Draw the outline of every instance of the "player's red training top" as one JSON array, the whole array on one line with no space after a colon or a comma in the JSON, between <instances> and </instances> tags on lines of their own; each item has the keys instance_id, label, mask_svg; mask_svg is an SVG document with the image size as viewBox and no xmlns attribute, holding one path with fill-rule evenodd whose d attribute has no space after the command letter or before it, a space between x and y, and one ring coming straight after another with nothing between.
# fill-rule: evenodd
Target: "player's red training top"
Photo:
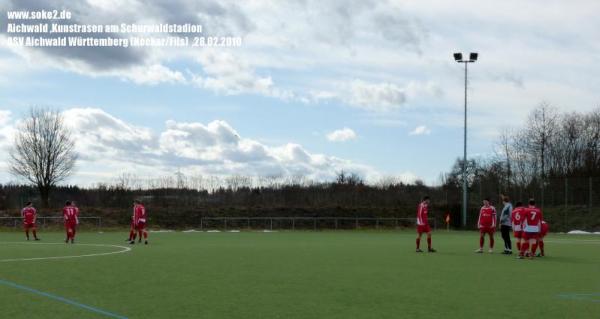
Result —
<instances>
[{"instance_id":1,"label":"player's red training top","mask_svg":"<svg viewBox=\"0 0 600 319\"><path fill-rule=\"evenodd\" d=\"M34 207L28 207L30 206L23 208L21 212L23 218L23 222L29 224L35 223L36 219L36 211Z\"/></svg>"},{"instance_id":2,"label":"player's red training top","mask_svg":"<svg viewBox=\"0 0 600 319\"><path fill-rule=\"evenodd\" d=\"M426 202L423 202L418 205L417 214L417 225L421 226L428 225L428 206Z\"/></svg>"},{"instance_id":3,"label":"player's red training top","mask_svg":"<svg viewBox=\"0 0 600 319\"><path fill-rule=\"evenodd\" d=\"M543 215L540 209L534 206L530 206L524 209L523 220L523 230L526 232L534 232L532 233L540 232L541 228L541 223L543 219Z\"/></svg>"},{"instance_id":4,"label":"player's red training top","mask_svg":"<svg viewBox=\"0 0 600 319\"><path fill-rule=\"evenodd\" d=\"M496 225L496 211L495 207L491 206L483 206L480 211L478 223L478 228L494 228Z\"/></svg>"},{"instance_id":5,"label":"player's red training top","mask_svg":"<svg viewBox=\"0 0 600 319\"><path fill-rule=\"evenodd\" d=\"M140 222L145 223L146 221L146 213L145 208L142 204L138 204L134 206L134 224L136 225Z\"/></svg>"},{"instance_id":6,"label":"player's red training top","mask_svg":"<svg viewBox=\"0 0 600 319\"><path fill-rule=\"evenodd\" d=\"M513 209L511 216L513 231L522 231L522 224L524 212L523 211L523 207L517 207Z\"/></svg>"},{"instance_id":7,"label":"player's red training top","mask_svg":"<svg viewBox=\"0 0 600 319\"><path fill-rule=\"evenodd\" d=\"M77 210L75 207L71 206L65 206L63 209L63 217L65 222L77 222Z\"/></svg>"}]
</instances>

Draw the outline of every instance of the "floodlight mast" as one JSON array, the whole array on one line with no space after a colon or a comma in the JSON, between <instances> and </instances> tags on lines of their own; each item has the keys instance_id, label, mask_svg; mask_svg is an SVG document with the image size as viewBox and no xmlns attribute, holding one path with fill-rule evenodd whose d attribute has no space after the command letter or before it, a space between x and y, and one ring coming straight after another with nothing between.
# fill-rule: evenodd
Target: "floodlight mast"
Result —
<instances>
[{"instance_id":1,"label":"floodlight mast","mask_svg":"<svg viewBox=\"0 0 600 319\"><path fill-rule=\"evenodd\" d=\"M467 107L468 67L468 63L474 63L478 58L478 53L470 52L468 60L463 60L463 56L462 53L454 53L453 55L456 62L460 63L464 63L464 149L462 165L463 192L462 209L462 227L466 229L467 223L467 204L468 200L467 193L467 175L466 171L467 159Z\"/></svg>"}]
</instances>

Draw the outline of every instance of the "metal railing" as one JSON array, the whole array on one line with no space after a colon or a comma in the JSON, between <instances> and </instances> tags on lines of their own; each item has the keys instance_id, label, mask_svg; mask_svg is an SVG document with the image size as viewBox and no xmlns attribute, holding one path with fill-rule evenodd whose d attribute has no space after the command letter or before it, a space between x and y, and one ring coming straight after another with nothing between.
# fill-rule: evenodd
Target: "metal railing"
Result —
<instances>
[{"instance_id":1,"label":"metal railing","mask_svg":"<svg viewBox=\"0 0 600 319\"><path fill-rule=\"evenodd\" d=\"M357 229L372 228L376 229L391 228L402 228L415 227L415 218L363 218L341 217L206 217L200 219L200 230L213 229L217 229L221 228L225 230L232 229L266 229L270 230L277 229L289 229L293 230L300 229L310 229L314 230L325 229ZM433 229L437 229L437 224L436 220L430 218L430 223Z\"/></svg>"},{"instance_id":2,"label":"metal railing","mask_svg":"<svg viewBox=\"0 0 600 319\"><path fill-rule=\"evenodd\" d=\"M36 222L37 226L42 228L46 228L54 226L62 226L63 217L51 216L38 216ZM91 225L92 229L94 227L100 229L102 226L102 218L95 216L86 216L84 217L79 217L80 226L86 227ZM13 227L17 228L23 224L23 217L0 217L0 225L7 227Z\"/></svg>"}]
</instances>

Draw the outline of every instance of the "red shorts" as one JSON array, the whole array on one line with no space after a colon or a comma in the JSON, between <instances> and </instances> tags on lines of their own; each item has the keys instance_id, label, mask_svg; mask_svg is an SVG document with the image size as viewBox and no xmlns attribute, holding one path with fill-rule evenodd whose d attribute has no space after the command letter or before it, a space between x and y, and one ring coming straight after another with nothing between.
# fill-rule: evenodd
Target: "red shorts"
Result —
<instances>
[{"instance_id":1,"label":"red shorts","mask_svg":"<svg viewBox=\"0 0 600 319\"><path fill-rule=\"evenodd\" d=\"M523 239L527 240L534 239L538 239L540 236L540 234L536 232L523 232Z\"/></svg>"},{"instance_id":2,"label":"red shorts","mask_svg":"<svg viewBox=\"0 0 600 319\"><path fill-rule=\"evenodd\" d=\"M23 225L25 229L33 229L31 228L35 229L36 228L36 224L32 222L30 223L24 223L24 225Z\"/></svg>"},{"instance_id":3,"label":"red shorts","mask_svg":"<svg viewBox=\"0 0 600 319\"><path fill-rule=\"evenodd\" d=\"M495 228L493 227L482 227L478 230L480 230L480 234L488 234L493 235L495 232Z\"/></svg>"},{"instance_id":4,"label":"red shorts","mask_svg":"<svg viewBox=\"0 0 600 319\"><path fill-rule=\"evenodd\" d=\"M514 231L514 237L518 239L519 239L523 238L523 231Z\"/></svg>"},{"instance_id":5,"label":"red shorts","mask_svg":"<svg viewBox=\"0 0 600 319\"><path fill-rule=\"evenodd\" d=\"M138 222L137 227L136 225L136 230L141 230L145 229L146 223L147 222Z\"/></svg>"},{"instance_id":6,"label":"red shorts","mask_svg":"<svg viewBox=\"0 0 600 319\"><path fill-rule=\"evenodd\" d=\"M549 227L547 223L543 224L542 224L541 228L540 237L542 238L546 236L549 230Z\"/></svg>"},{"instance_id":7,"label":"red shorts","mask_svg":"<svg viewBox=\"0 0 600 319\"><path fill-rule=\"evenodd\" d=\"M431 232L431 229L429 225L417 225L417 233L421 234L423 233L427 233Z\"/></svg>"},{"instance_id":8,"label":"red shorts","mask_svg":"<svg viewBox=\"0 0 600 319\"><path fill-rule=\"evenodd\" d=\"M65 228L68 229L75 229L77 225L76 221L66 221L65 224Z\"/></svg>"}]
</instances>

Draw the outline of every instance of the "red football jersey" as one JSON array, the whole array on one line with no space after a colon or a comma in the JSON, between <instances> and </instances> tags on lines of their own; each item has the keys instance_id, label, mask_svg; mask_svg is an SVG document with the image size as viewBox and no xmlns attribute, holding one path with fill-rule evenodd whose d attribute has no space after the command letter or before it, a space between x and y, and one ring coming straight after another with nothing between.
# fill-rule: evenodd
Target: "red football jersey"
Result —
<instances>
[{"instance_id":1,"label":"red football jersey","mask_svg":"<svg viewBox=\"0 0 600 319\"><path fill-rule=\"evenodd\" d=\"M530 206L524 209L523 220L523 230L526 232L540 232L541 228L541 223L543 219L542 213L540 209L534 206Z\"/></svg>"},{"instance_id":2,"label":"red football jersey","mask_svg":"<svg viewBox=\"0 0 600 319\"><path fill-rule=\"evenodd\" d=\"M522 231L522 224L524 216L523 217L524 214L523 207L518 207L514 208L511 215L511 219L514 232L515 231Z\"/></svg>"},{"instance_id":3,"label":"red football jersey","mask_svg":"<svg viewBox=\"0 0 600 319\"><path fill-rule=\"evenodd\" d=\"M145 207L141 204L139 204L134 206L134 222L136 225L140 222L146 222L146 214Z\"/></svg>"},{"instance_id":4,"label":"red football jersey","mask_svg":"<svg viewBox=\"0 0 600 319\"><path fill-rule=\"evenodd\" d=\"M29 223L27 224L35 223L36 217L36 211L34 207L24 207L21 212L23 219L24 223Z\"/></svg>"},{"instance_id":5,"label":"red football jersey","mask_svg":"<svg viewBox=\"0 0 600 319\"><path fill-rule=\"evenodd\" d=\"M63 209L63 217L66 222L75 222L77 219L77 210L75 207L71 206L65 206Z\"/></svg>"},{"instance_id":6,"label":"red football jersey","mask_svg":"<svg viewBox=\"0 0 600 319\"><path fill-rule=\"evenodd\" d=\"M495 207L491 206L483 206L480 211L478 223L478 228L492 228L496 226L496 211Z\"/></svg>"},{"instance_id":7,"label":"red football jersey","mask_svg":"<svg viewBox=\"0 0 600 319\"><path fill-rule=\"evenodd\" d=\"M423 202L418 205L417 214L417 225L428 225L428 207L427 203Z\"/></svg>"}]
</instances>

